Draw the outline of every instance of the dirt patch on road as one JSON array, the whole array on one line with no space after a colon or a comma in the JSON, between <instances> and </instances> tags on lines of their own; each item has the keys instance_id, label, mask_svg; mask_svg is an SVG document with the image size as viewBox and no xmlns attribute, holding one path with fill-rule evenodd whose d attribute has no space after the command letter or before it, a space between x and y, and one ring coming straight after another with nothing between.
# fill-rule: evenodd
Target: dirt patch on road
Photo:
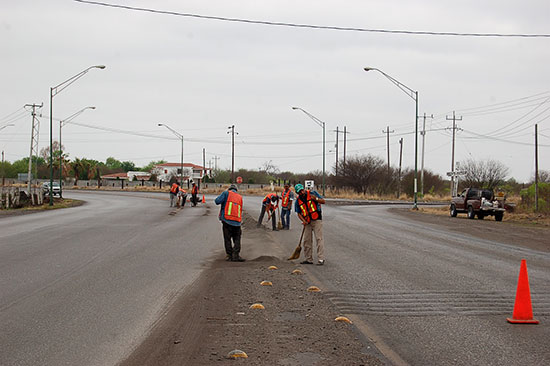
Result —
<instances>
[{"instance_id":1,"label":"dirt patch on road","mask_svg":"<svg viewBox=\"0 0 550 366\"><path fill-rule=\"evenodd\" d=\"M390 210L408 218L428 224L442 226L449 230L484 239L495 240L508 244L546 252L550 252L550 227L541 226L527 225L510 220L506 220L502 222L497 222L492 218L487 218L483 220L474 219L474 220L467 219L466 215L460 215L454 218L449 216L447 208L443 211L432 212L428 209L421 208L419 211L401 208L394 208Z\"/></svg>"},{"instance_id":2,"label":"dirt patch on road","mask_svg":"<svg viewBox=\"0 0 550 366\"><path fill-rule=\"evenodd\" d=\"M271 255L252 257L251 245L267 254L274 244L268 232L262 228L256 230L254 221L249 218L244 228L243 243L243 255L249 259L243 263L227 262L221 258L216 260L211 265L152 330L148 338L120 365L124 366L171 365L233 365L237 360L250 365L306 366L311 365L384 365L372 344L359 333L352 324L334 321L340 314L334 305L320 292L309 292L308 265L299 265ZM227 354L236 349L244 351L249 358L229 359ZM251 304L262 304L266 309L250 309ZM261 281L270 281L273 286L261 286ZM293 274L294 269L301 269L304 274ZM274 265L278 269L268 269Z\"/></svg>"}]
</instances>

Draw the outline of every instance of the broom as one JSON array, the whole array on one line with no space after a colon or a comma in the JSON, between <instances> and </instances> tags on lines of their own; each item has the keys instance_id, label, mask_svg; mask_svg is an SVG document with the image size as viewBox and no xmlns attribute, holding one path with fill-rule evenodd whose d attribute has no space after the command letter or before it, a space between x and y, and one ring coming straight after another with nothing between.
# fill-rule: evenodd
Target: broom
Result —
<instances>
[{"instance_id":1,"label":"broom","mask_svg":"<svg viewBox=\"0 0 550 366\"><path fill-rule=\"evenodd\" d=\"M298 246L297 246L292 254L288 259L288 260L292 260L297 259L300 257L301 249L301 244L305 229L305 226L303 226L303 228Z\"/></svg>"},{"instance_id":2,"label":"broom","mask_svg":"<svg viewBox=\"0 0 550 366\"><path fill-rule=\"evenodd\" d=\"M283 229L283 227L281 219L280 211L280 207L278 205L277 209L278 207L278 212L279 220L277 226L277 227L279 230Z\"/></svg>"}]
</instances>

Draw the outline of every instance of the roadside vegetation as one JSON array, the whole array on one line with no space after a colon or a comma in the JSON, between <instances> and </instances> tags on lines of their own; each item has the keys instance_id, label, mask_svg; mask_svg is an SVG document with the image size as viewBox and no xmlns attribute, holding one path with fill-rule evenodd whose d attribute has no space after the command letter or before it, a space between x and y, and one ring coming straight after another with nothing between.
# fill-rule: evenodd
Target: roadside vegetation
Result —
<instances>
[{"instance_id":1,"label":"roadside vegetation","mask_svg":"<svg viewBox=\"0 0 550 366\"><path fill-rule=\"evenodd\" d=\"M347 158L346 162L340 161L327 169L325 179L327 197L359 200L413 200L415 171L409 168L399 169L388 165L384 159L371 155L355 155ZM491 160L471 160L464 161L457 169L464 173L460 178L458 192L467 187L478 187L504 193L517 214L535 212L535 194L534 177L528 182L519 182L509 175L509 169L499 161ZM69 159L68 154L62 152L64 148L54 141L53 148L53 173L56 178L61 174L64 179L69 179L75 183L79 180L98 180L102 175L140 170L149 172L154 165L167 162L163 160L153 161L140 168L130 161L120 161L113 157L107 158L105 162L84 158ZM261 194L270 189L272 182L277 190L281 189L285 182L293 184L307 180L314 180L318 188L322 183L322 171L318 170L306 173L296 173L288 171L282 171L271 161L267 161L256 169L239 169L234 172L234 177L241 177L244 185L263 185L263 189L248 190L246 194ZM451 198L449 177L443 177L426 168L423 173L418 170L418 202L448 202ZM550 171L539 171L538 207L537 214L550 215ZM217 185L201 192L209 194L218 193L231 182L231 170L218 169L213 171L212 176L205 178L204 183L213 183ZM28 157L11 163L6 161L0 164L0 174L2 178L17 178L18 173L26 173L28 168ZM45 179L50 178L49 147L45 147L33 162L36 178ZM125 190L148 191L160 191L153 187L126 187ZM150 180L157 180L154 174ZM167 184L162 190L169 189ZM61 173L59 166L61 159Z\"/></svg>"}]
</instances>

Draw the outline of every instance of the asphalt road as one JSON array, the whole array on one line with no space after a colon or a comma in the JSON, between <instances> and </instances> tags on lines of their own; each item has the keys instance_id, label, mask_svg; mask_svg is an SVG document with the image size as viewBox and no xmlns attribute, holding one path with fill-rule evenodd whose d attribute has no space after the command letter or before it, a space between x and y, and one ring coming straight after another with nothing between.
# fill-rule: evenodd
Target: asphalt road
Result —
<instances>
[{"instance_id":1,"label":"asphalt road","mask_svg":"<svg viewBox=\"0 0 550 366\"><path fill-rule=\"evenodd\" d=\"M172 217L167 195L76 192L66 192L66 197L86 200L88 204L78 207L0 219L0 365L114 365L135 347L159 317L199 274L210 258L221 249L220 238L219 226L215 215L203 216L207 211L206 207L187 208Z\"/></svg>"},{"instance_id":2,"label":"asphalt road","mask_svg":"<svg viewBox=\"0 0 550 366\"><path fill-rule=\"evenodd\" d=\"M166 195L119 193L66 192L72 197L88 200L88 204L75 208L0 219L0 365L114 365L133 349L178 296L182 295L210 261L223 255L217 209L210 201L206 206L181 211L171 216ZM307 273L345 314L351 316L359 330L371 338L392 363L398 365L545 365L550 363L550 252L529 249L492 239L480 239L434 224L416 221L394 213L384 206L324 206L323 210L327 260L326 266L307 266ZM531 326L509 325L504 318L511 316L521 258L527 259L535 316L542 324ZM301 228L293 214L291 230L272 233L281 256L288 256L297 244ZM245 197L245 209L252 217L259 215L260 197ZM247 248L243 246L242 255L247 258Z\"/></svg>"},{"instance_id":3,"label":"asphalt road","mask_svg":"<svg viewBox=\"0 0 550 366\"><path fill-rule=\"evenodd\" d=\"M498 239L481 239L447 227L410 219L390 210L388 206L336 206L324 205L323 213L327 263L323 266L307 266L308 271L343 313L351 315L359 329L374 341L391 362L398 365L550 365L550 250L534 250L511 244ZM510 325L505 319L512 315L521 258L527 261L535 317L542 322L538 325ZM300 234L298 220L294 215L291 232L276 232L290 256ZM259 200L247 198L248 208L258 215ZM493 230L500 224L486 220L472 223L478 225L486 225ZM546 236L548 247L550 249L550 236ZM464 220L459 224L473 224Z\"/></svg>"}]
</instances>

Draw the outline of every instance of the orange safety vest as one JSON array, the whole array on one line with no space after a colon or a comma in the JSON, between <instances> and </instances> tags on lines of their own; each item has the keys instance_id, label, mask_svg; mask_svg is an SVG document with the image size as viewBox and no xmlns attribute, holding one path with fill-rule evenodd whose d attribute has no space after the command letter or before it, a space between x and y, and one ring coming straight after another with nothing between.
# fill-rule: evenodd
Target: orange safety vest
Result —
<instances>
[{"instance_id":1,"label":"orange safety vest","mask_svg":"<svg viewBox=\"0 0 550 366\"><path fill-rule=\"evenodd\" d=\"M282 207L287 208L289 204L290 198L290 189L287 191L283 191L282 196Z\"/></svg>"},{"instance_id":2,"label":"orange safety vest","mask_svg":"<svg viewBox=\"0 0 550 366\"><path fill-rule=\"evenodd\" d=\"M243 203L242 196L237 193L232 191L228 191L228 195L227 200L225 204L224 215L225 219L240 222L242 221L242 207Z\"/></svg>"},{"instance_id":3,"label":"orange safety vest","mask_svg":"<svg viewBox=\"0 0 550 366\"><path fill-rule=\"evenodd\" d=\"M178 187L179 186L175 183L173 183L170 189L170 193L176 194Z\"/></svg>"},{"instance_id":4,"label":"orange safety vest","mask_svg":"<svg viewBox=\"0 0 550 366\"><path fill-rule=\"evenodd\" d=\"M192 194L198 194L198 185L197 187L196 185L192 187Z\"/></svg>"},{"instance_id":5,"label":"orange safety vest","mask_svg":"<svg viewBox=\"0 0 550 366\"><path fill-rule=\"evenodd\" d=\"M297 197L302 216L304 217L308 224L311 220L315 220L319 219L319 213L317 208L317 204L311 199L311 195L309 190L307 190L307 195L306 202L302 201L301 197L299 196Z\"/></svg>"}]
</instances>

